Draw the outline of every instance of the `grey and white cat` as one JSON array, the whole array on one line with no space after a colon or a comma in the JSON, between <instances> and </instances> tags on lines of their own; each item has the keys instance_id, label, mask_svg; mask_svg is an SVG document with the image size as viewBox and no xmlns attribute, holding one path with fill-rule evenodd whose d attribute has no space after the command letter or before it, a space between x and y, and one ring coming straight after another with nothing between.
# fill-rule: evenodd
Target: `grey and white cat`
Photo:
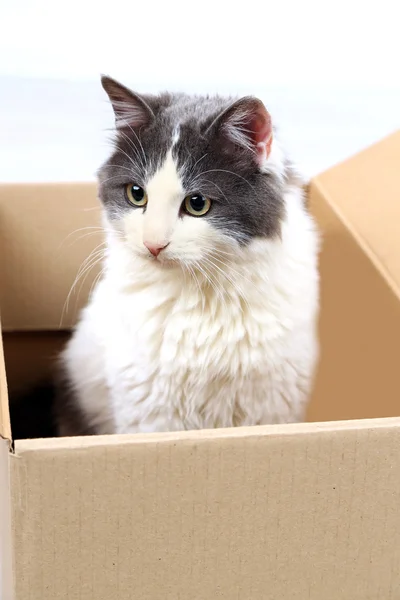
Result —
<instances>
[{"instance_id":1,"label":"grey and white cat","mask_svg":"<svg viewBox=\"0 0 400 600\"><path fill-rule=\"evenodd\" d=\"M101 80L114 109L116 122L115 152L99 171L99 194L103 207L107 246L103 278L97 286L61 358L68 394L58 398L59 434L151 432L292 422L303 420L318 355L316 328L319 289L317 265L318 236L311 218L306 211L300 182L273 135L270 116L260 99L249 97L238 99L177 94L138 95L106 76Z\"/></svg>"}]
</instances>

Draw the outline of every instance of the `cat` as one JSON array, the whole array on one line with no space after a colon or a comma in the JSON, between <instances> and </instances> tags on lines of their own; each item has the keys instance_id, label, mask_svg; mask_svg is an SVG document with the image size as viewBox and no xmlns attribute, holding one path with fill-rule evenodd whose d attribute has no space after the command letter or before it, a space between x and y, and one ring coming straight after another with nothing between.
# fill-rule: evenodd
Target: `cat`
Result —
<instances>
[{"instance_id":1,"label":"cat","mask_svg":"<svg viewBox=\"0 0 400 600\"><path fill-rule=\"evenodd\" d=\"M60 358L63 378L57 402L57 419L59 435L157 432L294 422L303 421L318 359L317 321L319 309L318 232L305 206L300 178L278 143L270 116L263 103L255 97L234 98L193 96L182 94L139 95L109 77L101 77L115 114L115 149L98 173L106 242L104 273Z\"/></svg>"}]
</instances>

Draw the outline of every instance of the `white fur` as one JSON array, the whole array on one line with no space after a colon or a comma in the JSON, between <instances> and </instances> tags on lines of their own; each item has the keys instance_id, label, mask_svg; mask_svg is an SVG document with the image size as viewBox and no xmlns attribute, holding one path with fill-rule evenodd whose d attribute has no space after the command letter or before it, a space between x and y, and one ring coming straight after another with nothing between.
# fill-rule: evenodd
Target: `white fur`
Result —
<instances>
[{"instance_id":1,"label":"white fur","mask_svg":"<svg viewBox=\"0 0 400 600\"><path fill-rule=\"evenodd\" d=\"M175 227L178 213L184 195L184 191L176 170L171 151L168 152L165 162L153 178L148 182L146 188L149 199L145 217L140 219L140 222L143 226L143 240L153 245L162 247L168 243ZM141 217L140 213L134 212L132 214L134 218Z\"/></svg>"},{"instance_id":2,"label":"white fur","mask_svg":"<svg viewBox=\"0 0 400 600\"><path fill-rule=\"evenodd\" d=\"M254 150L253 145L246 128L246 119L248 116L248 112L245 108L242 111L238 110L231 116L224 126L225 131L227 136L234 142L240 146L249 150L252 151Z\"/></svg>"},{"instance_id":3,"label":"white fur","mask_svg":"<svg viewBox=\"0 0 400 600\"><path fill-rule=\"evenodd\" d=\"M181 126L177 125L173 133L172 140L172 146L175 146L179 140L180 134L180 127Z\"/></svg>"},{"instance_id":4,"label":"white fur","mask_svg":"<svg viewBox=\"0 0 400 600\"><path fill-rule=\"evenodd\" d=\"M63 356L64 362L82 408L99 433L127 433L222 427L298 421L303 419L318 353L316 322L318 309L317 236L312 220L304 210L301 188L288 185L285 195L286 214L280 239L259 239L244 248L220 233L204 218L177 217L184 192L170 152L161 170L147 184L148 204L147 211L133 210L120 222L114 234L109 234L105 276L97 287ZM143 245L144 241L168 246L156 261ZM268 168L278 169L279 151L275 150ZM201 272L196 265L202 265L207 273Z\"/></svg>"}]
</instances>

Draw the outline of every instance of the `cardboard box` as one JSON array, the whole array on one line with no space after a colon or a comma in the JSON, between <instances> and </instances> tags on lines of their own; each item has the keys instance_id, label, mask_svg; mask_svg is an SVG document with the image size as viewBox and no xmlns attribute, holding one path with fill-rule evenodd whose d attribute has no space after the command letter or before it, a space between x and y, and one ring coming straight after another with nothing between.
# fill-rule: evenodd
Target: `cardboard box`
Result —
<instances>
[{"instance_id":1,"label":"cardboard box","mask_svg":"<svg viewBox=\"0 0 400 600\"><path fill-rule=\"evenodd\" d=\"M162 434L17 441L11 448L4 366L0 359L1 402L0 407L0 493L2 570L0 580L1 600L13 600L12 585L15 577L16 600L54 600L67 598L85 600L290 600L398 600L400 596L400 255L400 132L312 180L309 191L309 204L325 235L321 260L322 294L321 329L322 357L307 424ZM98 243L90 235L60 253L60 244L73 231L97 223L95 189L92 185L0 186L0 297L8 378L11 387L33 380L45 369L61 340L58 332L62 309L80 263ZM78 299L73 298L61 324L65 329L73 324L78 306L83 304L92 283L88 281Z\"/></svg>"}]
</instances>

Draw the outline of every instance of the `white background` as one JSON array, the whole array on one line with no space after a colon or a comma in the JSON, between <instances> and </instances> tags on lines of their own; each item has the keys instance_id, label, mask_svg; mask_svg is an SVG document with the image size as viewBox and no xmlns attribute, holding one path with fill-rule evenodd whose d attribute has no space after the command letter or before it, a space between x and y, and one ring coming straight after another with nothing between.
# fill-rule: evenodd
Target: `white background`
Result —
<instances>
[{"instance_id":1,"label":"white background","mask_svg":"<svg viewBox=\"0 0 400 600\"><path fill-rule=\"evenodd\" d=\"M98 81L99 73L105 72L141 91L155 91L166 88L203 92L253 93L260 95L280 127L292 155L308 176L312 175L400 126L400 79L399 0L362 1L354 0L277 0L270 2L252 0L234 1L203 0L199 2L172 0L166 2L113 0L109 2L74 0L63 3L40 0L3 0L0 10L0 181L68 179L90 179L107 151L105 128L112 126L111 115Z\"/></svg>"}]
</instances>

